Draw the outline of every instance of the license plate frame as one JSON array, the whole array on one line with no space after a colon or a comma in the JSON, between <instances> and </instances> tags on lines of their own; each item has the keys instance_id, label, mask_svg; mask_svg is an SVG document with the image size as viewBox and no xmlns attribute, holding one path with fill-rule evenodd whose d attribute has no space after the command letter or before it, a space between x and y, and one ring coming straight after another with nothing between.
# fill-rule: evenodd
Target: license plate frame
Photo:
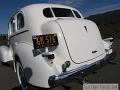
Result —
<instances>
[{"instance_id":1,"label":"license plate frame","mask_svg":"<svg viewBox=\"0 0 120 90\"><path fill-rule=\"evenodd\" d=\"M42 48L49 47L57 46L59 43L58 42L58 38L56 33L52 34L48 34L42 35L36 35L32 36L33 44L34 49L38 49Z\"/></svg>"}]
</instances>

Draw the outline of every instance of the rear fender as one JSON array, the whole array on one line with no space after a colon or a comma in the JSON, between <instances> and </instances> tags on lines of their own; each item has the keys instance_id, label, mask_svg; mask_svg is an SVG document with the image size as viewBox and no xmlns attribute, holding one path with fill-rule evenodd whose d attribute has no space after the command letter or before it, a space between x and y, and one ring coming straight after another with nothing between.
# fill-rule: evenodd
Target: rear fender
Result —
<instances>
[{"instance_id":1,"label":"rear fender","mask_svg":"<svg viewBox=\"0 0 120 90\"><path fill-rule=\"evenodd\" d=\"M9 61L12 61L13 59L13 54L12 49L8 46L3 45L5 46L0 46L0 61L5 63Z\"/></svg>"}]
</instances>

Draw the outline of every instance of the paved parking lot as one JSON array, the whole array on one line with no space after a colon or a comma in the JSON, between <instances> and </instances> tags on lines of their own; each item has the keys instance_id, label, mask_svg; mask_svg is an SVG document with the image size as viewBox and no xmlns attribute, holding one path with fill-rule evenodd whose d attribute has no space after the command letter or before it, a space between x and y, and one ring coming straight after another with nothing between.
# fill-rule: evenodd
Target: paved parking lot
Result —
<instances>
[{"instance_id":1,"label":"paved parking lot","mask_svg":"<svg viewBox=\"0 0 120 90\"><path fill-rule=\"evenodd\" d=\"M116 42L115 45L115 49L117 53L116 58L114 60L118 62L118 64L108 64L102 68L97 71L97 73L95 73L95 72L91 74L84 78L89 82L94 83L116 83L120 84L120 40ZM20 90L16 75L13 70L11 66L9 65L0 65L0 90ZM74 81L72 82L65 85L67 86L63 87L60 86L53 89L49 89L52 90L82 90L82 86L78 81Z\"/></svg>"}]
</instances>

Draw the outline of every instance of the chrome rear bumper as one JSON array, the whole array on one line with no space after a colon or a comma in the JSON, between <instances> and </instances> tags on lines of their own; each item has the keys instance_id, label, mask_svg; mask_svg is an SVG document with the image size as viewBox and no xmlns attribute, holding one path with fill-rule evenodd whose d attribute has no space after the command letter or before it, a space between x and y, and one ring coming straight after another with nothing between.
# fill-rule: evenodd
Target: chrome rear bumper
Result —
<instances>
[{"instance_id":1,"label":"chrome rear bumper","mask_svg":"<svg viewBox=\"0 0 120 90\"><path fill-rule=\"evenodd\" d=\"M48 82L50 87L56 87L56 86L64 84L69 82L73 80L75 80L75 78L79 77L83 77L94 71L98 69L102 66L103 66L108 62L110 61L108 60L112 60L115 56L113 52L112 54L108 55L104 58L100 60L89 65L85 65L81 67L77 68L76 69L65 72L59 75L54 75L49 77Z\"/></svg>"}]
</instances>

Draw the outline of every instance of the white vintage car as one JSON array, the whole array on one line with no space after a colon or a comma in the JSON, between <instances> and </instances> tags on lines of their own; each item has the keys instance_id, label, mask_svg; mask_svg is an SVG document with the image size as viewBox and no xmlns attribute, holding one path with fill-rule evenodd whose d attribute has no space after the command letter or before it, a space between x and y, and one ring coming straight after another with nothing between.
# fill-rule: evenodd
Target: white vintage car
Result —
<instances>
[{"instance_id":1,"label":"white vintage car","mask_svg":"<svg viewBox=\"0 0 120 90\"><path fill-rule=\"evenodd\" d=\"M14 65L14 69L17 74L18 78L20 84L23 89L29 88L28 85L47 88L53 87L64 84L78 77L82 77L86 72L86 71L91 69L91 67L99 64L104 61L109 60L111 57L113 52L112 47L112 42L110 42L111 38L106 39L104 40L102 39L98 28L96 24L93 22L89 20L83 18L82 14L77 10L71 7L62 5L50 4L34 4L25 7L21 9L10 19L9 24L8 36L9 40L9 47L5 46L1 46L0 49L0 55L1 59L0 60L3 62L13 61Z\"/></svg>"}]
</instances>

